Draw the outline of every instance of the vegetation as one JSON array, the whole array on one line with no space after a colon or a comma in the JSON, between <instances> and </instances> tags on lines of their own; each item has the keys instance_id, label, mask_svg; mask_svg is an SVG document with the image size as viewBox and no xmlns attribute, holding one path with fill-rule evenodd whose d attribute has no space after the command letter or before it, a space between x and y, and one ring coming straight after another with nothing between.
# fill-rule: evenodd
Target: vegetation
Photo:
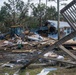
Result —
<instances>
[{"instance_id":1,"label":"vegetation","mask_svg":"<svg viewBox=\"0 0 76 75\"><path fill-rule=\"evenodd\" d=\"M6 32L10 26L15 25L22 25L26 28L35 28L39 26L44 25L42 24L46 21L45 20L51 19L49 20L57 20L57 12L55 7L53 6L47 7L49 6L47 6L43 3L36 4L30 3L29 0L28 1L28 2L24 3L23 0L8 0L8 4L7 2L4 2L4 4L1 8L0 13L0 24L1 28L0 26L0 31ZM29 8L33 11L31 11L29 16L29 13Z\"/></svg>"},{"instance_id":2,"label":"vegetation","mask_svg":"<svg viewBox=\"0 0 76 75\"><path fill-rule=\"evenodd\" d=\"M63 68L57 68L57 70L55 71L49 72L49 74L47 75L76 75L76 68L67 69ZM41 72L41 70L44 68L36 68L34 69L27 69L20 74L21 75L25 75L27 71L29 74L30 75L36 75Z\"/></svg>"},{"instance_id":3,"label":"vegetation","mask_svg":"<svg viewBox=\"0 0 76 75\"><path fill-rule=\"evenodd\" d=\"M0 67L0 75L5 75L5 73L9 73L7 74L12 75L17 71L18 71L19 67L18 66L13 68L7 67Z\"/></svg>"}]
</instances>

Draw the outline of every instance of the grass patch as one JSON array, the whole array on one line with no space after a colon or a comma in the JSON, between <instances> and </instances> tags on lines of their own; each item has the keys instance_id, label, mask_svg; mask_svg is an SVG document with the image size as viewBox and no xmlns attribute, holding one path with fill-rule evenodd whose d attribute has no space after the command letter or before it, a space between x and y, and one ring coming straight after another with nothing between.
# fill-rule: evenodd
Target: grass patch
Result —
<instances>
[{"instance_id":1,"label":"grass patch","mask_svg":"<svg viewBox=\"0 0 76 75\"><path fill-rule=\"evenodd\" d=\"M58 68L58 70L49 72L49 74L47 75L76 75L76 68L67 69L63 68ZM41 72L41 70L44 68L33 68L35 69L31 68L27 68L27 69L23 71L20 75L26 75L26 72L29 72L29 75L36 75ZM50 68L51 68L51 67L50 66Z\"/></svg>"},{"instance_id":2,"label":"grass patch","mask_svg":"<svg viewBox=\"0 0 76 75\"><path fill-rule=\"evenodd\" d=\"M0 67L0 75L5 75L5 73L9 73L7 74L12 75L19 69L19 67L9 68L11 67Z\"/></svg>"}]
</instances>

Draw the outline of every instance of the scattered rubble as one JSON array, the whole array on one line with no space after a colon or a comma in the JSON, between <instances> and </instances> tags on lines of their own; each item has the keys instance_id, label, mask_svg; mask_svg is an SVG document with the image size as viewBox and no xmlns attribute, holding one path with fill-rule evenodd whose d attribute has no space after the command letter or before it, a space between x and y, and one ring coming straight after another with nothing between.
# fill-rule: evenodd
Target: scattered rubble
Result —
<instances>
[{"instance_id":1,"label":"scattered rubble","mask_svg":"<svg viewBox=\"0 0 76 75\"><path fill-rule=\"evenodd\" d=\"M32 56L36 54L40 54L41 53L43 49L47 49L47 47L48 47L55 43L57 41L51 38L40 36L40 35L36 33L32 33L28 31L25 32L25 38L24 36L25 40L24 42L21 38L22 37L18 37L16 34L14 39L2 40L0 40L0 51L3 52L1 51L5 52L18 53L24 53L28 55L27 53L32 53ZM56 52L55 54L52 50L52 52L49 52L43 55L46 57L48 57L55 58L60 60L64 60L64 56L60 55L59 56ZM5 54L4 56L6 57ZM30 57L30 54L29 55Z\"/></svg>"},{"instance_id":2,"label":"scattered rubble","mask_svg":"<svg viewBox=\"0 0 76 75\"><path fill-rule=\"evenodd\" d=\"M55 40L51 38L41 36L35 33L36 34L28 32L26 33L24 38L25 38L23 42L22 38L17 36L13 39L4 40L0 40L0 52L2 52L2 54L0 54L1 55L1 59L0 60L3 59L1 60L9 59L9 64L5 64L2 66L6 66L13 67L15 64L19 64L24 65L31 61L31 59L39 54L41 54L43 50L49 49L47 48L49 47L57 41L58 40ZM50 59L44 59L48 57L54 59L56 59L62 61L60 60L64 61L66 58L62 55L64 54L59 54L55 52L55 50L58 51L55 49L51 51L44 54L44 58L40 58L40 59L36 61L39 63L48 63L49 61L50 65L57 65L57 62L59 61L55 61ZM40 75L42 74L37 74ZM13 63L14 65L12 65ZM5 53L6 52L8 53Z\"/></svg>"},{"instance_id":3,"label":"scattered rubble","mask_svg":"<svg viewBox=\"0 0 76 75\"><path fill-rule=\"evenodd\" d=\"M8 67L12 68L16 65L8 63L6 64L4 64L0 67Z\"/></svg>"}]
</instances>

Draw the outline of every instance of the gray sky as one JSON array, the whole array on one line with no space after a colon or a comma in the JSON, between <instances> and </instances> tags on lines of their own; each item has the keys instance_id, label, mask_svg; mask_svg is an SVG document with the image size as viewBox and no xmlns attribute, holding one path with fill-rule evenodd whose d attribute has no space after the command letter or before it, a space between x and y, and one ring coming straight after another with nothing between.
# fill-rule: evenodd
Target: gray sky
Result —
<instances>
[{"instance_id":1,"label":"gray sky","mask_svg":"<svg viewBox=\"0 0 76 75\"><path fill-rule=\"evenodd\" d=\"M53 1L51 1L47 3L49 7L50 6L52 5L56 7L58 5ZM60 5L62 3L67 3L67 4L73 0L69 0L67 1L60 1ZM0 0L0 8L2 6L4 1L8 2L7 1L9 0ZM38 3L40 1L38 0L31 0L31 3ZM41 2L45 3L47 1L45 0L41 0ZM60 10L61 9L65 6L60 6ZM22 1L27 2L29 0L24 0Z\"/></svg>"}]
</instances>

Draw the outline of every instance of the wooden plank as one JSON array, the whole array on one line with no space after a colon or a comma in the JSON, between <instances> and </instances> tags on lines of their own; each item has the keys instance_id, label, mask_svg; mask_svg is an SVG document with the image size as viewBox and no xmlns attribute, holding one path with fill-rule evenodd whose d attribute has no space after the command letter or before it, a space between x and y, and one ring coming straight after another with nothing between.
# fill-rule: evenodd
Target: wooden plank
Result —
<instances>
[{"instance_id":1,"label":"wooden plank","mask_svg":"<svg viewBox=\"0 0 76 75\"><path fill-rule=\"evenodd\" d=\"M76 56L64 47L61 45L58 47L64 51L75 60L76 60Z\"/></svg>"},{"instance_id":2,"label":"wooden plank","mask_svg":"<svg viewBox=\"0 0 76 75\"><path fill-rule=\"evenodd\" d=\"M76 62L69 61L65 60L61 60L54 58L46 57L48 58L44 57L40 57L43 58L50 60L56 61L69 64L76 65Z\"/></svg>"}]
</instances>

